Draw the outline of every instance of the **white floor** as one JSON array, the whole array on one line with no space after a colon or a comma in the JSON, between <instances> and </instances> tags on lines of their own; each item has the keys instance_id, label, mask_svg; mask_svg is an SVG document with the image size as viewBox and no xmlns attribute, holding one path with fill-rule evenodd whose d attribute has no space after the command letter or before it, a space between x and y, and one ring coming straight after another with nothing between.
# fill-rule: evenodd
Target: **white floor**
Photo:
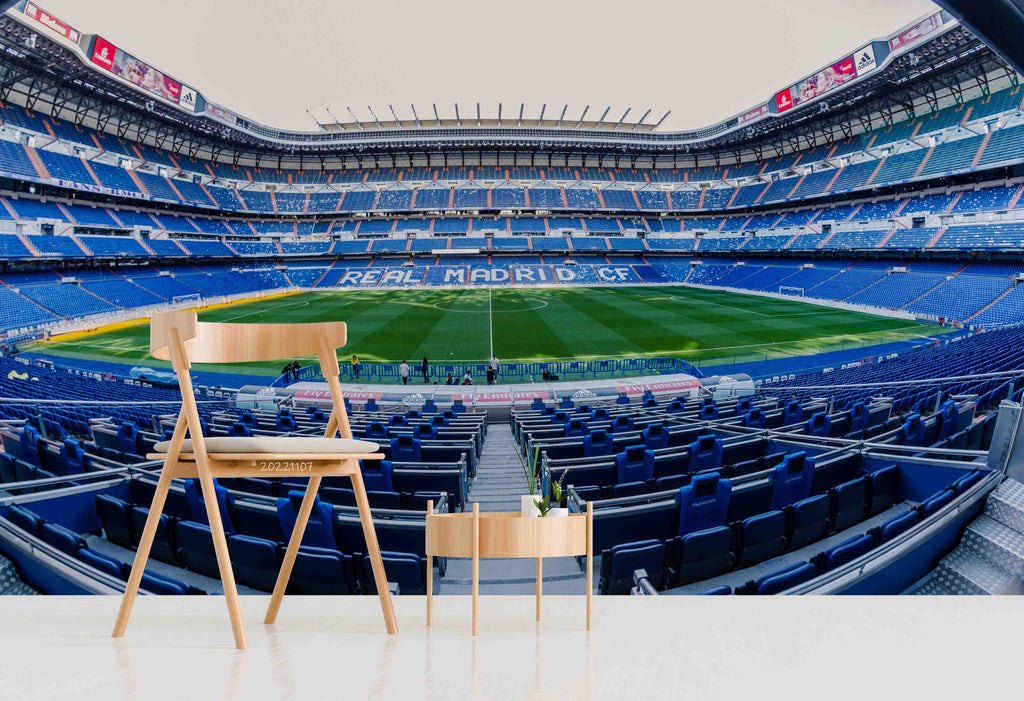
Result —
<instances>
[{"instance_id":1,"label":"white floor","mask_svg":"<svg viewBox=\"0 0 1024 701\"><path fill-rule=\"evenodd\" d=\"M593 633L585 632L583 597L547 597L543 624L534 623L531 597L483 597L481 604L481 636L471 638L468 597L436 597L434 629L425 629L423 597L396 598L401 635L386 636L375 599L363 597L297 597L286 599L276 627L261 625L266 597L242 597L251 649L234 651L222 598L214 597L140 597L125 640L108 638L119 600L107 597L0 597L0 699L277 699L282 698L395 699L742 699L919 699L923 698L998 699L1019 697L1024 610L1018 597L741 598L729 597L597 598Z\"/></svg>"}]
</instances>

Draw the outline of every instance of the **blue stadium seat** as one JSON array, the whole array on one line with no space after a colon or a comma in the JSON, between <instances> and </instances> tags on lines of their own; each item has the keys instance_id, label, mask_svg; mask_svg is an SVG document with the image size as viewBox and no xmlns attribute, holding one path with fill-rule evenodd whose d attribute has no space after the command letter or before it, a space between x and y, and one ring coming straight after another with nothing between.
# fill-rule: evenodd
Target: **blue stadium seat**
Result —
<instances>
[{"instance_id":1,"label":"blue stadium seat","mask_svg":"<svg viewBox=\"0 0 1024 701\"><path fill-rule=\"evenodd\" d=\"M398 583L399 594L412 595L426 595L426 559L414 554L382 551L381 555L388 583ZM367 594L377 594L376 584L372 570L372 564L368 555L363 557L363 583Z\"/></svg>"},{"instance_id":2,"label":"blue stadium seat","mask_svg":"<svg viewBox=\"0 0 1024 701\"><path fill-rule=\"evenodd\" d=\"M787 402L783 410L783 426L791 426L802 421L803 415L803 411L801 403L792 399L791 401Z\"/></svg>"},{"instance_id":3,"label":"blue stadium seat","mask_svg":"<svg viewBox=\"0 0 1024 701\"><path fill-rule=\"evenodd\" d=\"M98 570L115 578L125 580L126 567L123 563L112 557L87 548L80 549L75 556L82 562Z\"/></svg>"},{"instance_id":4,"label":"blue stadium seat","mask_svg":"<svg viewBox=\"0 0 1024 701\"><path fill-rule=\"evenodd\" d=\"M732 595L732 589L727 585L721 585L705 591L699 592L697 595Z\"/></svg>"},{"instance_id":5,"label":"blue stadium seat","mask_svg":"<svg viewBox=\"0 0 1024 701\"><path fill-rule=\"evenodd\" d=\"M21 506L14 505L9 508L7 515L8 520L14 525L34 536L38 536L40 528L43 524L43 520L33 512Z\"/></svg>"},{"instance_id":6,"label":"blue stadium seat","mask_svg":"<svg viewBox=\"0 0 1024 701\"><path fill-rule=\"evenodd\" d=\"M19 442L21 450L21 459L36 467L41 467L41 457L39 447L42 438L33 426L27 425L21 431L19 437Z\"/></svg>"},{"instance_id":7,"label":"blue stadium seat","mask_svg":"<svg viewBox=\"0 0 1024 701\"><path fill-rule=\"evenodd\" d=\"M820 494L794 503L790 512L791 526L789 538L789 544L791 548L796 549L817 541L824 537L830 529L830 522L829 518L831 505L829 494Z\"/></svg>"},{"instance_id":8,"label":"blue stadium seat","mask_svg":"<svg viewBox=\"0 0 1024 701\"><path fill-rule=\"evenodd\" d=\"M781 510L774 510L745 519L740 525L740 545L737 555L737 567L746 567L778 555L786 548L786 539L787 521L785 513Z\"/></svg>"},{"instance_id":9,"label":"blue stadium seat","mask_svg":"<svg viewBox=\"0 0 1024 701\"><path fill-rule=\"evenodd\" d=\"M982 480L986 473L980 470L974 470L956 481L953 486L954 492L956 496L960 496L976 484Z\"/></svg>"},{"instance_id":10,"label":"blue stadium seat","mask_svg":"<svg viewBox=\"0 0 1024 701\"><path fill-rule=\"evenodd\" d=\"M669 434L662 423L654 423L648 425L642 432L645 447L652 450L667 448L669 443Z\"/></svg>"},{"instance_id":11,"label":"blue stadium seat","mask_svg":"<svg viewBox=\"0 0 1024 701\"><path fill-rule=\"evenodd\" d=\"M81 549L86 547L86 543L82 536L67 528L58 524L44 522L39 528L38 536L45 542L54 547L70 555L74 555Z\"/></svg>"},{"instance_id":12,"label":"blue stadium seat","mask_svg":"<svg viewBox=\"0 0 1024 701\"><path fill-rule=\"evenodd\" d=\"M945 490L930 497L919 505L919 509L921 514L921 518L927 518L946 506L953 501L955 494L953 490Z\"/></svg>"},{"instance_id":13,"label":"blue stadium seat","mask_svg":"<svg viewBox=\"0 0 1024 701\"><path fill-rule=\"evenodd\" d=\"M854 536L825 551L820 555L823 571L830 571L846 564L869 552L874 544L871 534L863 534Z\"/></svg>"},{"instance_id":14,"label":"blue stadium seat","mask_svg":"<svg viewBox=\"0 0 1024 701\"><path fill-rule=\"evenodd\" d=\"M849 432L854 433L867 429L870 415L866 405L862 403L856 403L851 409L851 414Z\"/></svg>"},{"instance_id":15,"label":"blue stadium seat","mask_svg":"<svg viewBox=\"0 0 1024 701\"><path fill-rule=\"evenodd\" d=\"M723 441L713 434L699 436L696 441L690 444L689 472L697 472L720 467L722 463L723 447Z\"/></svg>"},{"instance_id":16,"label":"blue stadium seat","mask_svg":"<svg viewBox=\"0 0 1024 701\"><path fill-rule=\"evenodd\" d=\"M67 475L80 474L84 472L84 453L80 443L77 439L71 438L66 438L62 443L59 453L63 467L63 474Z\"/></svg>"},{"instance_id":17,"label":"blue stadium seat","mask_svg":"<svg viewBox=\"0 0 1024 701\"><path fill-rule=\"evenodd\" d=\"M138 454L139 452L137 445L137 441L139 433L138 429L133 423L123 422L117 427L117 437L119 444L119 449L123 452L129 454Z\"/></svg>"},{"instance_id":18,"label":"blue stadium seat","mask_svg":"<svg viewBox=\"0 0 1024 701\"><path fill-rule=\"evenodd\" d=\"M393 465L392 461L386 460L380 460L372 467L367 466L366 461L360 461L364 487L367 491L390 492L394 491L393 482Z\"/></svg>"},{"instance_id":19,"label":"blue stadium seat","mask_svg":"<svg viewBox=\"0 0 1024 701\"><path fill-rule=\"evenodd\" d=\"M612 433L600 429L592 431L583 438L584 457L590 457L606 455L611 455L614 439Z\"/></svg>"},{"instance_id":20,"label":"blue stadium seat","mask_svg":"<svg viewBox=\"0 0 1024 701\"><path fill-rule=\"evenodd\" d=\"M232 424L228 431L228 436L237 437L248 437L252 435L251 427L241 421L237 421Z\"/></svg>"},{"instance_id":21,"label":"blue stadium seat","mask_svg":"<svg viewBox=\"0 0 1024 701\"><path fill-rule=\"evenodd\" d=\"M583 436L589 434L589 423L581 419L572 419L564 424L564 433L565 437Z\"/></svg>"},{"instance_id":22,"label":"blue stadium seat","mask_svg":"<svg viewBox=\"0 0 1024 701\"><path fill-rule=\"evenodd\" d=\"M940 406L939 413L939 419L940 425L937 440L943 440L950 438L957 429L959 418L959 411L955 402L951 400L947 400Z\"/></svg>"},{"instance_id":23,"label":"blue stadium seat","mask_svg":"<svg viewBox=\"0 0 1024 701\"><path fill-rule=\"evenodd\" d=\"M279 564L279 547L274 541L236 534L228 537L228 547L235 578L239 584L264 591L272 591L276 582Z\"/></svg>"},{"instance_id":24,"label":"blue stadium seat","mask_svg":"<svg viewBox=\"0 0 1024 701\"><path fill-rule=\"evenodd\" d=\"M617 480L619 484L631 482L645 482L653 478L655 453L642 446L632 446L616 455L617 475Z\"/></svg>"},{"instance_id":25,"label":"blue stadium seat","mask_svg":"<svg viewBox=\"0 0 1024 701\"><path fill-rule=\"evenodd\" d=\"M923 446L925 441L925 425L920 415L915 413L907 417L902 427L903 437L903 444L907 446Z\"/></svg>"},{"instance_id":26,"label":"blue stadium seat","mask_svg":"<svg viewBox=\"0 0 1024 701\"><path fill-rule=\"evenodd\" d=\"M840 484L832 490L832 507L831 518L834 530L841 531L861 521L865 517L868 485L866 478L860 477Z\"/></svg>"},{"instance_id":27,"label":"blue stadium seat","mask_svg":"<svg viewBox=\"0 0 1024 701\"><path fill-rule=\"evenodd\" d=\"M184 492L189 508L191 521L202 524L209 524L205 502L198 479L186 479L184 483ZM230 511L228 507L230 496L227 489L214 480L214 489L224 530L227 535L232 535L235 531L230 518Z\"/></svg>"},{"instance_id":28,"label":"blue stadium seat","mask_svg":"<svg viewBox=\"0 0 1024 701\"><path fill-rule=\"evenodd\" d=\"M302 546L298 551L290 579L290 585L294 593L312 595L354 594L351 556L345 555L333 549Z\"/></svg>"},{"instance_id":29,"label":"blue stadium seat","mask_svg":"<svg viewBox=\"0 0 1024 701\"><path fill-rule=\"evenodd\" d=\"M0 484L5 483L12 483L18 481L14 463L16 462L12 456L5 453L0 453Z\"/></svg>"},{"instance_id":30,"label":"blue stadium seat","mask_svg":"<svg viewBox=\"0 0 1024 701\"><path fill-rule=\"evenodd\" d=\"M632 417L619 414L611 424L610 431L616 433L629 432L634 429L634 422Z\"/></svg>"},{"instance_id":31,"label":"blue stadium seat","mask_svg":"<svg viewBox=\"0 0 1024 701\"><path fill-rule=\"evenodd\" d=\"M678 584L685 584L716 576L728 570L732 564L732 554L730 550L732 539L732 530L726 526L719 526L689 533L680 538L680 551L677 574Z\"/></svg>"},{"instance_id":32,"label":"blue stadium seat","mask_svg":"<svg viewBox=\"0 0 1024 701\"><path fill-rule=\"evenodd\" d=\"M787 590L811 580L817 575L816 566L809 562L799 562L788 566L782 569L764 576L754 581L750 587L749 593L760 595L773 595Z\"/></svg>"},{"instance_id":33,"label":"blue stadium seat","mask_svg":"<svg viewBox=\"0 0 1024 701\"><path fill-rule=\"evenodd\" d=\"M814 475L815 465L815 460L804 452L788 453L775 471L770 509L780 509L795 504L809 497Z\"/></svg>"},{"instance_id":34,"label":"blue stadium seat","mask_svg":"<svg viewBox=\"0 0 1024 701\"><path fill-rule=\"evenodd\" d=\"M158 560L169 563L177 563L177 546L174 540L174 519L166 513L162 513L159 518L151 549L151 556ZM149 508L133 506L129 510L129 516L133 533L133 544L137 546L140 540L148 517L150 512Z\"/></svg>"},{"instance_id":35,"label":"blue stadium seat","mask_svg":"<svg viewBox=\"0 0 1024 701\"><path fill-rule=\"evenodd\" d=\"M746 413L743 418L744 425L749 428L765 428L767 420L767 418L763 411L757 408L754 408Z\"/></svg>"},{"instance_id":36,"label":"blue stadium seat","mask_svg":"<svg viewBox=\"0 0 1024 701\"><path fill-rule=\"evenodd\" d=\"M336 549L336 545L333 527L333 509L330 505L323 502L316 496L303 534L302 545L317 548ZM294 490L288 492L287 496L278 498L276 505L281 531L287 539L293 532L297 517L305 492Z\"/></svg>"},{"instance_id":37,"label":"blue stadium seat","mask_svg":"<svg viewBox=\"0 0 1024 701\"><path fill-rule=\"evenodd\" d=\"M188 569L208 577L219 579L219 568L209 526L189 521L180 521L175 524L175 540L178 546L179 558L182 564Z\"/></svg>"},{"instance_id":38,"label":"blue stadium seat","mask_svg":"<svg viewBox=\"0 0 1024 701\"><path fill-rule=\"evenodd\" d=\"M714 420L719 418L719 410L713 401L706 404L702 404L699 411L699 418L702 420Z\"/></svg>"},{"instance_id":39,"label":"blue stadium seat","mask_svg":"<svg viewBox=\"0 0 1024 701\"><path fill-rule=\"evenodd\" d=\"M718 473L708 473L695 476L689 484L679 489L676 499L679 509L678 533L680 536L693 532L725 524L729 508L732 486L731 481L720 477Z\"/></svg>"},{"instance_id":40,"label":"blue stadium seat","mask_svg":"<svg viewBox=\"0 0 1024 701\"><path fill-rule=\"evenodd\" d=\"M831 420L830 416L823 412L819 412L812 415L806 424L807 433L814 436L827 437L831 436Z\"/></svg>"},{"instance_id":41,"label":"blue stadium seat","mask_svg":"<svg viewBox=\"0 0 1024 701\"><path fill-rule=\"evenodd\" d=\"M380 441L388 439L389 435L389 428L383 422L377 421L372 421L364 427L364 437L369 440Z\"/></svg>"},{"instance_id":42,"label":"blue stadium seat","mask_svg":"<svg viewBox=\"0 0 1024 701\"><path fill-rule=\"evenodd\" d=\"M168 577L149 571L144 571L140 583L140 588L144 591L159 595L184 595L190 593L190 589L186 584Z\"/></svg>"},{"instance_id":43,"label":"blue stadium seat","mask_svg":"<svg viewBox=\"0 0 1024 701\"><path fill-rule=\"evenodd\" d=\"M868 516L873 516L892 507L898 498L899 479L900 475L899 469L895 464L872 472L868 475L869 489Z\"/></svg>"},{"instance_id":44,"label":"blue stadium seat","mask_svg":"<svg viewBox=\"0 0 1024 701\"><path fill-rule=\"evenodd\" d=\"M651 539L637 542L616 545L602 553L599 583L599 591L603 594L628 594L633 586L633 572L638 569L646 570L649 580L658 589L664 588L665 580L666 544L662 541Z\"/></svg>"},{"instance_id":45,"label":"blue stadium seat","mask_svg":"<svg viewBox=\"0 0 1024 701\"><path fill-rule=\"evenodd\" d=\"M104 534L107 540L122 547L131 549L134 545L133 530L128 503L120 499L104 494L96 494L94 499L97 515L102 525Z\"/></svg>"},{"instance_id":46,"label":"blue stadium seat","mask_svg":"<svg viewBox=\"0 0 1024 701\"><path fill-rule=\"evenodd\" d=\"M419 424L414 427L413 436L420 440L433 440L437 438L437 428L429 424Z\"/></svg>"},{"instance_id":47,"label":"blue stadium seat","mask_svg":"<svg viewBox=\"0 0 1024 701\"><path fill-rule=\"evenodd\" d=\"M888 520L879 527L879 544L884 543L889 541L913 527L919 521L919 515L917 511L912 509Z\"/></svg>"},{"instance_id":48,"label":"blue stadium seat","mask_svg":"<svg viewBox=\"0 0 1024 701\"><path fill-rule=\"evenodd\" d=\"M421 462L421 444L420 440L409 435L399 435L392 438L390 442L391 454L391 460L398 463Z\"/></svg>"}]
</instances>

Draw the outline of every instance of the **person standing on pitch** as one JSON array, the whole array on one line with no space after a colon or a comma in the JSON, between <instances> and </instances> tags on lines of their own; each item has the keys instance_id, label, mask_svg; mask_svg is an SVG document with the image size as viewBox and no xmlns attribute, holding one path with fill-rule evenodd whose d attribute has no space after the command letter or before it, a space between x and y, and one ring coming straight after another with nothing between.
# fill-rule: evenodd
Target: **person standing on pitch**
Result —
<instances>
[{"instance_id":1,"label":"person standing on pitch","mask_svg":"<svg viewBox=\"0 0 1024 701\"><path fill-rule=\"evenodd\" d=\"M489 362L488 368L493 371L495 378L500 372L500 363L495 354L493 354Z\"/></svg>"},{"instance_id":2,"label":"person standing on pitch","mask_svg":"<svg viewBox=\"0 0 1024 701\"><path fill-rule=\"evenodd\" d=\"M410 367L404 359L399 368L400 376L404 385L407 385L409 377L410 371Z\"/></svg>"},{"instance_id":3,"label":"person standing on pitch","mask_svg":"<svg viewBox=\"0 0 1024 701\"><path fill-rule=\"evenodd\" d=\"M421 370L423 378L424 384L428 383L428 377L429 367L428 360L425 355L422 360L421 366Z\"/></svg>"},{"instance_id":4,"label":"person standing on pitch","mask_svg":"<svg viewBox=\"0 0 1024 701\"><path fill-rule=\"evenodd\" d=\"M354 377L358 380L360 376L360 365L357 356L353 354L351 361Z\"/></svg>"}]
</instances>

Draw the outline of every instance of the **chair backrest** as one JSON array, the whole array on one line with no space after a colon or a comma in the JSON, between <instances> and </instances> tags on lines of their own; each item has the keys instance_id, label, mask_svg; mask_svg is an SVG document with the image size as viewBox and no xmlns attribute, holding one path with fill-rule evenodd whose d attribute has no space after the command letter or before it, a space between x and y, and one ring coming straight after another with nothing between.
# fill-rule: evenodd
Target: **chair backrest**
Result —
<instances>
[{"instance_id":1,"label":"chair backrest","mask_svg":"<svg viewBox=\"0 0 1024 701\"><path fill-rule=\"evenodd\" d=\"M151 318L150 339L150 352L153 357L171 361L177 375L182 396L182 418L176 427L173 439L178 445L187 429L193 440L193 450L205 463L206 447L195 397L188 371L192 362L212 363L253 362L317 355L323 377L328 383L333 402L333 410L324 435L332 438L339 429L343 438L352 438L351 431L340 390L339 371L336 350L346 344L348 326L343 322L329 322L302 324L242 324L199 322L195 310L157 313ZM176 447L167 455L176 459Z\"/></svg>"},{"instance_id":2,"label":"chair backrest","mask_svg":"<svg viewBox=\"0 0 1024 701\"><path fill-rule=\"evenodd\" d=\"M176 311L154 315L151 320L150 354L159 359L171 360L171 330L176 329L185 349L188 362L218 363L239 362L254 362L301 357L320 353L324 340L329 350L335 350L345 345L347 340L347 326L345 322L329 322L298 324L241 324L210 322L198 322L196 311ZM338 371L336 357L334 367L323 369L336 375Z\"/></svg>"}]
</instances>

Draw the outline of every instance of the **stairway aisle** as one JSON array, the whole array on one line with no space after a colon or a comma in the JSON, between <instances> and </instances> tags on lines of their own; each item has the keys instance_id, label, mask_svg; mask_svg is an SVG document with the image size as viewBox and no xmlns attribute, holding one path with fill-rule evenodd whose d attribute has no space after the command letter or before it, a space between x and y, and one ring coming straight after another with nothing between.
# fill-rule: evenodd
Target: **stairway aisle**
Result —
<instances>
[{"instance_id":1,"label":"stairway aisle","mask_svg":"<svg viewBox=\"0 0 1024 701\"><path fill-rule=\"evenodd\" d=\"M929 595L988 595L1024 593L1024 484L1012 479L1008 479L989 495L984 512L968 526L958 547L941 560L929 581L915 593Z\"/></svg>"},{"instance_id":2,"label":"stairway aisle","mask_svg":"<svg viewBox=\"0 0 1024 701\"><path fill-rule=\"evenodd\" d=\"M472 484L466 511L471 511L473 502L479 503L481 512L520 511L520 495L526 493L526 482L511 429L507 422L490 423L475 479ZM528 559L483 559L480 564L480 578L481 590L483 594L530 595L535 591L535 561ZM575 558L546 558L544 568L544 594L564 594L581 595L585 592L584 573ZM448 558L448 572L440 582L439 593L467 595L471 592L471 562L467 559Z\"/></svg>"},{"instance_id":3,"label":"stairway aisle","mask_svg":"<svg viewBox=\"0 0 1024 701\"><path fill-rule=\"evenodd\" d=\"M473 502L480 503L480 511L520 511L520 495L527 493L525 478L522 465L517 456L518 450L508 422L490 423L480 459L476 476L472 483L467 510L471 510Z\"/></svg>"}]
</instances>

